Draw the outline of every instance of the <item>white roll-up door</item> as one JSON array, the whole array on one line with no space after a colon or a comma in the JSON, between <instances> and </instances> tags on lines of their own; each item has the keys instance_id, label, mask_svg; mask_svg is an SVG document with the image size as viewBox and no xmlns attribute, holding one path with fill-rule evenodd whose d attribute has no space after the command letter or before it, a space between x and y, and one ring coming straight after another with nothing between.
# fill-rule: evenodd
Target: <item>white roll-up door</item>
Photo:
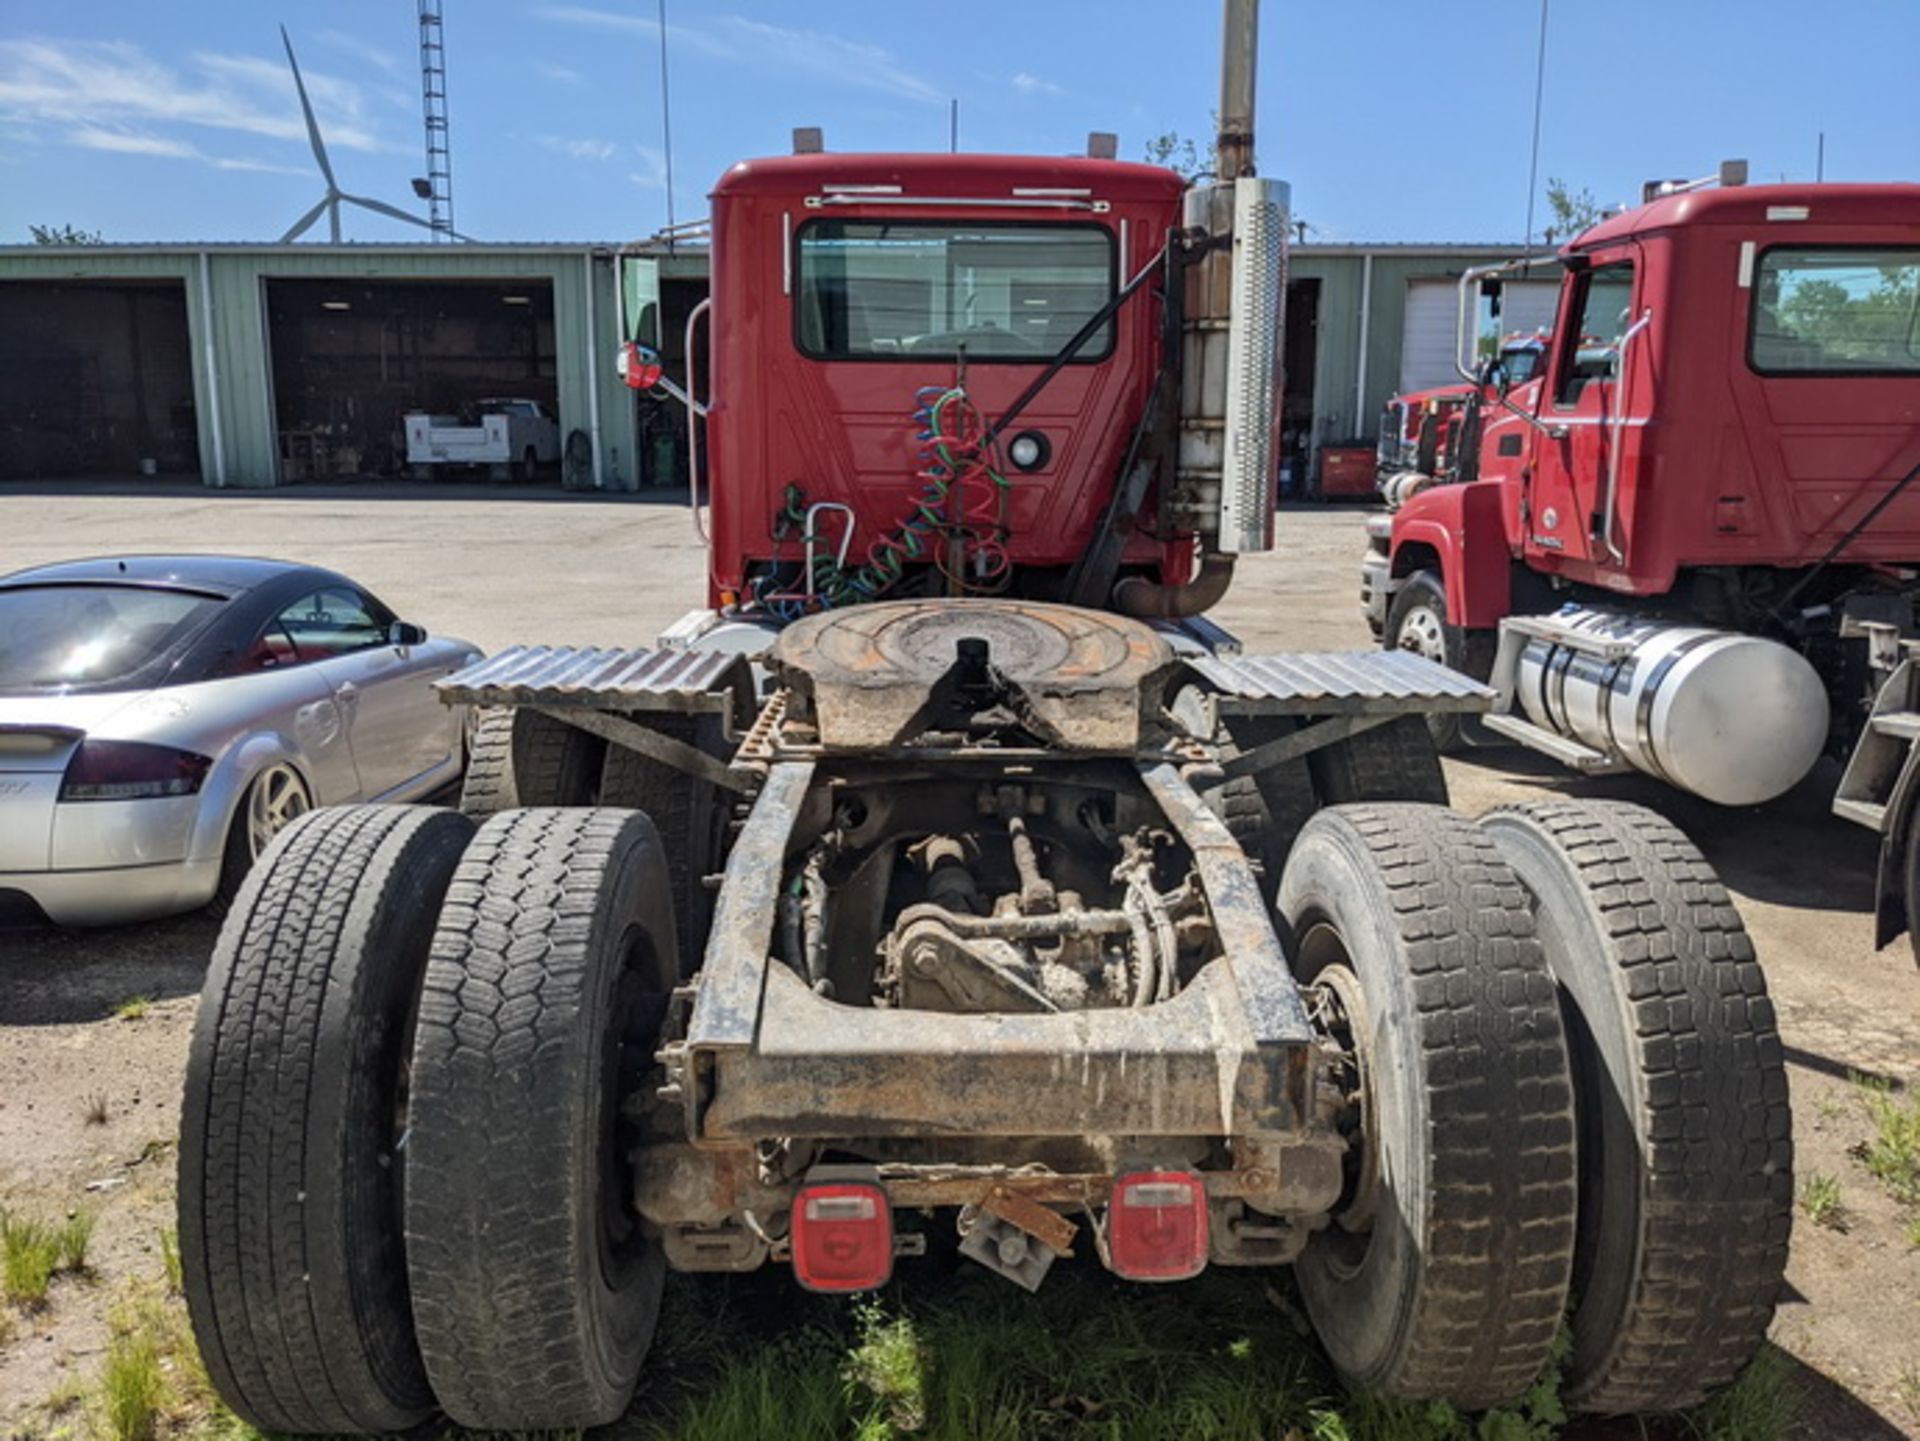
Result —
<instances>
[{"instance_id":1,"label":"white roll-up door","mask_svg":"<svg viewBox=\"0 0 1920 1441\"><path fill-rule=\"evenodd\" d=\"M1459 289L1456 280L1438 279L1416 279L1408 282L1398 386L1401 392L1454 383L1459 379L1454 363ZM1504 288L1500 332L1502 336L1552 327L1559 289L1557 281L1508 282Z\"/></svg>"}]
</instances>

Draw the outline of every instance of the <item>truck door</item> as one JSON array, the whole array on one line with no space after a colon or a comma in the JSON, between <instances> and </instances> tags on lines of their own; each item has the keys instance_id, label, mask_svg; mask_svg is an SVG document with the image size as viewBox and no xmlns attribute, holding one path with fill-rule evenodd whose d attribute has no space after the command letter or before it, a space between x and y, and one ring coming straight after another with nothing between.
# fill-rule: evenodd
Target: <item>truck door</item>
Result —
<instances>
[{"instance_id":1,"label":"truck door","mask_svg":"<svg viewBox=\"0 0 1920 1441\"><path fill-rule=\"evenodd\" d=\"M1591 267L1571 277L1540 401L1540 416L1549 432L1536 434L1528 480L1525 543L1528 554L1617 567L1623 562L1624 531L1615 520L1612 554L1605 543L1608 482L1613 465L1623 473L1638 450L1645 417L1628 413L1636 398L1646 396L1644 315L1638 303L1640 266L1637 245L1627 244L1594 254Z\"/></svg>"}]
</instances>

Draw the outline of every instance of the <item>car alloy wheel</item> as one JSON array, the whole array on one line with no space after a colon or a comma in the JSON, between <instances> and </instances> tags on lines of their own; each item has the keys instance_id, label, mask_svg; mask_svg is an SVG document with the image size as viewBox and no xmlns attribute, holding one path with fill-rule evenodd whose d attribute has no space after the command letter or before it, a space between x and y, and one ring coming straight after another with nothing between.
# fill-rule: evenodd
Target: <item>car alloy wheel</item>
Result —
<instances>
[{"instance_id":1,"label":"car alloy wheel","mask_svg":"<svg viewBox=\"0 0 1920 1441\"><path fill-rule=\"evenodd\" d=\"M297 817L313 808L304 781L290 765L280 763L269 768L256 778L249 792L247 807L247 830L250 856L256 862L276 835Z\"/></svg>"}]
</instances>

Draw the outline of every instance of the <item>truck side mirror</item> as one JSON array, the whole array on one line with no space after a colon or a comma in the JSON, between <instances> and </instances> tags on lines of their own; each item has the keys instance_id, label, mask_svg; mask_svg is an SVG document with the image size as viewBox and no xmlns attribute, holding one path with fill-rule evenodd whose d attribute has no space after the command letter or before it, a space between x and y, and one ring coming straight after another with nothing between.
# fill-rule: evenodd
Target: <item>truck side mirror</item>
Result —
<instances>
[{"instance_id":1,"label":"truck side mirror","mask_svg":"<svg viewBox=\"0 0 1920 1441\"><path fill-rule=\"evenodd\" d=\"M1488 301L1491 316L1496 319L1500 316L1504 282L1498 277L1489 276L1482 279L1480 283L1480 295Z\"/></svg>"},{"instance_id":2,"label":"truck side mirror","mask_svg":"<svg viewBox=\"0 0 1920 1441\"><path fill-rule=\"evenodd\" d=\"M663 378L664 368L659 354L650 347L634 342L629 342L621 347L616 359L616 369L626 385L632 390L649 391L657 387Z\"/></svg>"}]
</instances>

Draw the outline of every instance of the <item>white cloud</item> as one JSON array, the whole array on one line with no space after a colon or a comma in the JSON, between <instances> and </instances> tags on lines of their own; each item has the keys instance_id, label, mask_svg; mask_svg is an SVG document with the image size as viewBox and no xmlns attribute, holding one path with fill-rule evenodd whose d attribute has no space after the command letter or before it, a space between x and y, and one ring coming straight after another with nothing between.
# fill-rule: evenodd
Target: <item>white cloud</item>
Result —
<instances>
[{"instance_id":1,"label":"white cloud","mask_svg":"<svg viewBox=\"0 0 1920 1441\"><path fill-rule=\"evenodd\" d=\"M920 103L946 103L946 93L906 67L896 56L882 47L821 31L794 29L736 15L713 16L698 26L670 23L667 33L673 44L715 58L772 70L801 71L845 85L875 91ZM656 20L639 14L572 4L545 4L534 7L535 16L560 23L641 34L657 41L660 31Z\"/></svg>"},{"instance_id":2,"label":"white cloud","mask_svg":"<svg viewBox=\"0 0 1920 1441\"><path fill-rule=\"evenodd\" d=\"M400 75L402 62L391 51L355 36L337 30L327 29L318 32L315 38L322 44L341 53L349 55L390 75Z\"/></svg>"},{"instance_id":3,"label":"white cloud","mask_svg":"<svg viewBox=\"0 0 1920 1441\"><path fill-rule=\"evenodd\" d=\"M67 134L68 143L84 148L126 154L181 158L200 158L195 148L182 141L156 136L91 127L83 127Z\"/></svg>"},{"instance_id":4,"label":"white cloud","mask_svg":"<svg viewBox=\"0 0 1920 1441\"><path fill-rule=\"evenodd\" d=\"M630 182L645 189L664 193L667 188L665 159L663 151L644 145L635 145L634 149L640 158L643 169L629 172L627 177Z\"/></svg>"},{"instance_id":5,"label":"white cloud","mask_svg":"<svg viewBox=\"0 0 1920 1441\"><path fill-rule=\"evenodd\" d=\"M210 160L215 168L226 171L297 176L317 175L311 166L305 168L236 157L197 157Z\"/></svg>"},{"instance_id":6,"label":"white cloud","mask_svg":"<svg viewBox=\"0 0 1920 1441\"><path fill-rule=\"evenodd\" d=\"M661 30L656 19L641 15L572 4L546 4L536 6L532 13L540 18L585 27L632 32L657 41ZM720 58L736 58L734 51L723 41L706 31L669 23L668 33L673 43Z\"/></svg>"},{"instance_id":7,"label":"white cloud","mask_svg":"<svg viewBox=\"0 0 1920 1441\"><path fill-rule=\"evenodd\" d=\"M546 135L535 136L536 143L547 149L576 159L598 161L605 161L614 157L620 148L616 142L594 138L575 138Z\"/></svg>"},{"instance_id":8,"label":"white cloud","mask_svg":"<svg viewBox=\"0 0 1920 1441\"><path fill-rule=\"evenodd\" d=\"M181 127L305 144L306 133L292 79L283 59L215 53L197 53L181 68L155 61L137 46L123 42L0 39L0 122L64 141L83 134L137 135L173 142L197 154L193 141L165 130ZM302 70L328 148L369 151L388 148L369 117L368 95L359 85L326 73Z\"/></svg>"},{"instance_id":9,"label":"white cloud","mask_svg":"<svg viewBox=\"0 0 1920 1441\"><path fill-rule=\"evenodd\" d=\"M546 61L534 62L534 70L543 77L560 84L575 85L581 82L582 77L578 72L564 65Z\"/></svg>"},{"instance_id":10,"label":"white cloud","mask_svg":"<svg viewBox=\"0 0 1920 1441\"><path fill-rule=\"evenodd\" d=\"M200 51L192 56L193 63L219 82L242 105L258 109L246 118L264 121L257 133L304 139L305 131L292 74L283 59ZM321 72L315 72L303 65L300 74L328 147L376 151L388 148L372 129L367 92L358 84ZM282 123L275 101L291 104Z\"/></svg>"},{"instance_id":11,"label":"white cloud","mask_svg":"<svg viewBox=\"0 0 1920 1441\"><path fill-rule=\"evenodd\" d=\"M718 24L740 42L739 48L750 58L768 66L809 71L839 83L877 91L920 103L946 103L946 93L906 68L892 53L878 46L823 32L790 29L735 15L719 17Z\"/></svg>"},{"instance_id":12,"label":"white cloud","mask_svg":"<svg viewBox=\"0 0 1920 1441\"><path fill-rule=\"evenodd\" d=\"M1060 96L1066 93L1062 86L1025 71L1013 75L1010 86L1018 93L1027 96Z\"/></svg>"},{"instance_id":13,"label":"white cloud","mask_svg":"<svg viewBox=\"0 0 1920 1441\"><path fill-rule=\"evenodd\" d=\"M84 126L66 133L62 138L68 144L81 148L121 154L198 161L226 171L302 175L313 173L310 169L272 163L249 158L209 154L182 140L125 130Z\"/></svg>"}]
</instances>

